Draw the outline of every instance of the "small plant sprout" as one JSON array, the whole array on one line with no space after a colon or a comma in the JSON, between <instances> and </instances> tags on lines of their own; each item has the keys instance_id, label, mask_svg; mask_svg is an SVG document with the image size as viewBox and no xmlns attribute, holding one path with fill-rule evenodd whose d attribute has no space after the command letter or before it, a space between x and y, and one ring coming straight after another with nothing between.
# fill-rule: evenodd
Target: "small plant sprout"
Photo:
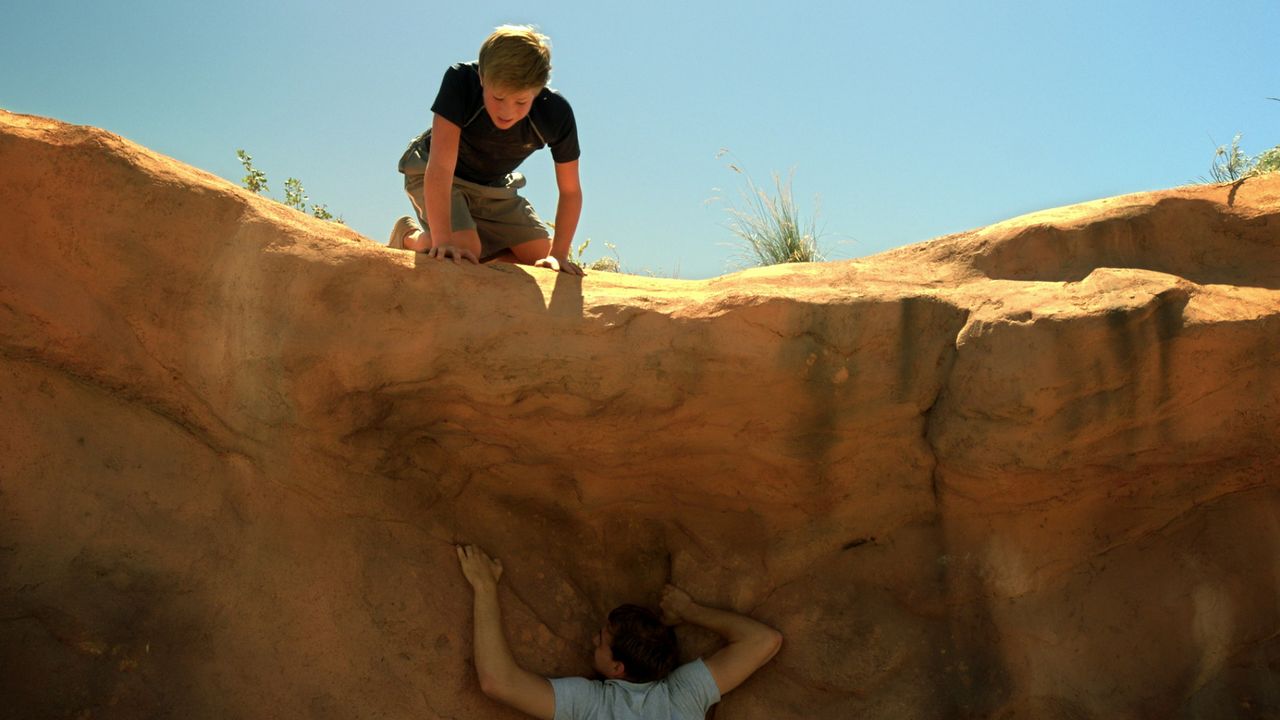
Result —
<instances>
[{"instance_id":1,"label":"small plant sprout","mask_svg":"<svg viewBox=\"0 0 1280 720\"><path fill-rule=\"evenodd\" d=\"M241 182L246 189L257 194L261 194L268 191L268 180L266 174L252 165L252 157L241 148L235 152L238 158L245 169L246 173ZM301 212L308 212L307 204L309 199L300 180L296 178L290 177L284 183L284 204ZM313 216L319 219L345 224L341 217L336 217L328 210L326 205L316 204L311 207L310 211Z\"/></svg>"},{"instance_id":2,"label":"small plant sprout","mask_svg":"<svg viewBox=\"0 0 1280 720\"><path fill-rule=\"evenodd\" d=\"M575 248L571 248L568 259L575 264L588 270L611 272L618 273L622 272L620 260L617 251L616 245L607 242L603 244L613 256L599 258L587 264L584 257L586 249L591 245L591 239L587 238Z\"/></svg>"},{"instance_id":3,"label":"small plant sprout","mask_svg":"<svg viewBox=\"0 0 1280 720\"><path fill-rule=\"evenodd\" d=\"M310 199L306 194L301 182L296 178L290 177L285 182L284 189L285 195L284 204L305 213L306 209L306 201Z\"/></svg>"},{"instance_id":4,"label":"small plant sprout","mask_svg":"<svg viewBox=\"0 0 1280 720\"><path fill-rule=\"evenodd\" d=\"M1210 176L1213 182L1222 183L1235 182L1248 175L1251 168L1250 158L1241 149L1239 143L1242 134L1237 133L1233 139L1229 148L1225 144L1217 147L1211 167Z\"/></svg>"},{"instance_id":5,"label":"small plant sprout","mask_svg":"<svg viewBox=\"0 0 1280 720\"><path fill-rule=\"evenodd\" d=\"M250 191L255 193L260 194L268 190L267 181L267 176L261 171L255 168L252 163L252 157L242 149L237 149L236 154L247 174L242 179L243 186Z\"/></svg>"}]
</instances>

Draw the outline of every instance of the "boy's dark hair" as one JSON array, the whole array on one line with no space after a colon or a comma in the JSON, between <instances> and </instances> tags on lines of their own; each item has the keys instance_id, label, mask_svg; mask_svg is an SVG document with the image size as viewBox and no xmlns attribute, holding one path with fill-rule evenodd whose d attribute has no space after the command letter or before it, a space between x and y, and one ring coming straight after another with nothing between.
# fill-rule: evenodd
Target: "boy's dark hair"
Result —
<instances>
[{"instance_id":1,"label":"boy's dark hair","mask_svg":"<svg viewBox=\"0 0 1280 720\"><path fill-rule=\"evenodd\" d=\"M608 614L609 629L613 636L610 648L615 660L623 663L627 680L635 682L648 682L663 679L675 668L678 658L678 648L674 629L663 624L658 615L646 608L635 605L627 604L616 608Z\"/></svg>"}]
</instances>

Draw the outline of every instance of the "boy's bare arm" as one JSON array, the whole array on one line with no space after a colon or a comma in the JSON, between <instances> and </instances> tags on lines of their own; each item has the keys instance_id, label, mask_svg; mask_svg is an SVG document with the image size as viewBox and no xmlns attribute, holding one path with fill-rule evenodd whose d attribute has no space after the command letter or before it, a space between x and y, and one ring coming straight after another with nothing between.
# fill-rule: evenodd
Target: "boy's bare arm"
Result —
<instances>
[{"instance_id":1,"label":"boy's bare arm","mask_svg":"<svg viewBox=\"0 0 1280 720\"><path fill-rule=\"evenodd\" d=\"M456 167L461 127L436 113L433 118L431 137L431 146L424 178L423 201L426 212L426 218L431 238L431 254L443 257L464 258L477 263L477 258L468 250L454 246L452 238L451 198L453 177Z\"/></svg>"},{"instance_id":2,"label":"boy's bare arm","mask_svg":"<svg viewBox=\"0 0 1280 720\"><path fill-rule=\"evenodd\" d=\"M573 239L580 217L583 200L577 160L566 163L556 163L555 169L559 198L557 208L553 242L547 258L534 262L535 266L548 267L574 275L584 275L583 270L568 259Z\"/></svg>"},{"instance_id":3,"label":"boy's bare arm","mask_svg":"<svg viewBox=\"0 0 1280 720\"><path fill-rule=\"evenodd\" d=\"M476 669L482 691L491 698L543 720L553 720L555 712L555 697L551 684L547 679L525 670L516 663L505 636L497 594L497 585L502 573L501 562L491 558L476 546L458 546L456 550L463 573L473 590L474 648Z\"/></svg>"},{"instance_id":4,"label":"boy's bare arm","mask_svg":"<svg viewBox=\"0 0 1280 720\"><path fill-rule=\"evenodd\" d=\"M781 647L783 638L780 632L749 617L734 612L707 607L694 602L686 592L672 585L667 585L664 589L661 604L665 621L671 624L686 622L708 628L726 639L729 643L705 661L722 695L736 688L758 669L774 657Z\"/></svg>"},{"instance_id":5,"label":"boy's bare arm","mask_svg":"<svg viewBox=\"0 0 1280 720\"><path fill-rule=\"evenodd\" d=\"M572 243L580 218L583 202L583 197L580 180L578 160L565 163L557 163L555 169L559 196L557 208L555 230L552 255L563 262L572 248Z\"/></svg>"}]
</instances>

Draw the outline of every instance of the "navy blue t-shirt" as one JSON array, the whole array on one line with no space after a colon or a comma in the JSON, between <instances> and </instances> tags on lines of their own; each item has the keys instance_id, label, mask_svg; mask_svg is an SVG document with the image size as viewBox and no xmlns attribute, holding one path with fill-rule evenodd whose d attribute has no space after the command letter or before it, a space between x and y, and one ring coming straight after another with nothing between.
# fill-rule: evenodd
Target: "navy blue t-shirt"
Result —
<instances>
[{"instance_id":1,"label":"navy blue t-shirt","mask_svg":"<svg viewBox=\"0 0 1280 720\"><path fill-rule=\"evenodd\" d=\"M485 185L499 184L531 154L544 146L549 146L555 163L570 162L579 159L580 151L573 110L567 100L551 88L543 88L533 101L529 114L511 129L499 130L484 109L483 94L477 62L453 64L445 73L437 96L430 110L462 128L455 174L457 178ZM425 151L429 151L429 131L424 139Z\"/></svg>"}]
</instances>

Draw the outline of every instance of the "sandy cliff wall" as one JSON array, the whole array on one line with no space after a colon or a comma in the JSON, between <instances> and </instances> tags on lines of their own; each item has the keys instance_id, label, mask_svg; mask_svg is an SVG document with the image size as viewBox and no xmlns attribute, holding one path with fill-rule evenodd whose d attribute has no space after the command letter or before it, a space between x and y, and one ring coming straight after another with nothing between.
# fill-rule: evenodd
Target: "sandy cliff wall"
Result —
<instances>
[{"instance_id":1,"label":"sandy cliff wall","mask_svg":"<svg viewBox=\"0 0 1280 720\"><path fill-rule=\"evenodd\" d=\"M470 668L469 597L450 544L476 541L504 559L503 604L519 660L541 674L586 673L591 636L607 608L625 600L653 601L667 578L706 601L751 613L783 630L788 642L776 660L722 703L715 717L1275 717L1280 698L1280 177L1122 197L1041 213L858 261L765 269L695 283L595 273L581 280L526 268L454 266L383 248L101 131L0 112L0 670L1 717L512 717L480 695ZM686 654L713 648L713 637L682 629Z\"/></svg>"}]
</instances>

